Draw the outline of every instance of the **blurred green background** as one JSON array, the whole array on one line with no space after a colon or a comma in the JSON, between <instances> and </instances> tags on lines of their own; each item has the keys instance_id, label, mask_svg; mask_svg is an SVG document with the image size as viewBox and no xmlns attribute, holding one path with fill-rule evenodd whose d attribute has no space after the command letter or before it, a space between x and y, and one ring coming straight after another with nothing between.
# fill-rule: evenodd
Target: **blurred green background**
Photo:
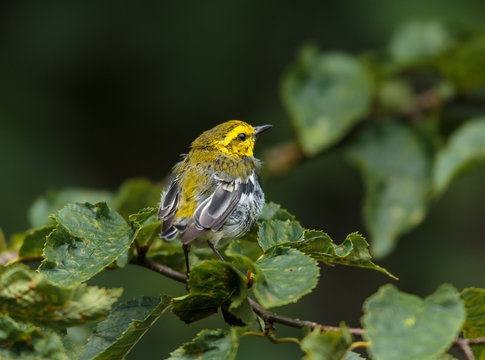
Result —
<instances>
[{"instance_id":1,"label":"blurred green background","mask_svg":"<svg viewBox=\"0 0 485 360\"><path fill-rule=\"evenodd\" d=\"M441 19L457 25L484 25L485 2L478 0L462 2L448 0L412 1L280 1L276 3L251 1L171 2L35 1L3 1L0 7L0 186L1 191L0 226L7 235L27 229L27 210L34 200L49 189L77 186L112 190L129 177L145 177L155 180L163 179L194 138L204 130L229 119L240 119L256 125L270 123L276 127L261 137L255 153L260 156L266 148L292 137L290 124L279 99L279 86L282 73L293 60L299 47L310 40L322 49L355 52L385 48L395 27L408 19ZM431 210L423 224L402 238L393 254L379 263L401 278L396 284L400 289L423 296L429 294L441 283L448 282L460 289L469 286L485 287L484 256L485 171L483 167L458 179ZM296 216L305 227L325 230L339 243L350 231L366 232L361 217L363 186L358 173L345 162L340 151L329 151L307 162L283 177L263 180L267 199L281 204ZM277 309L281 313L334 325L342 321L352 326L359 326L362 301L390 280L382 274L355 268L322 266L320 284L314 292L295 305ZM219 315L188 326L165 314L128 357L132 359L163 358L182 343L191 339L200 328L225 326ZM102 273L92 282L106 286L125 288L124 298L165 293L172 296L184 294L184 287L144 269L130 266L122 270ZM272 345L265 339L243 338L239 359L270 357L285 359L297 358L302 354L295 344ZM294 330L279 328L278 334L295 334Z\"/></svg>"}]
</instances>

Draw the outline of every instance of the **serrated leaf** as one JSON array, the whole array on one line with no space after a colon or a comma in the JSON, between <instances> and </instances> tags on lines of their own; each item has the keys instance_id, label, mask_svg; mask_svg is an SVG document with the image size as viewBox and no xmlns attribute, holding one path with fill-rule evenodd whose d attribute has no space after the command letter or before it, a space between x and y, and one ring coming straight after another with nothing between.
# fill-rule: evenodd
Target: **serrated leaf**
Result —
<instances>
[{"instance_id":1,"label":"serrated leaf","mask_svg":"<svg viewBox=\"0 0 485 360\"><path fill-rule=\"evenodd\" d=\"M283 103L290 115L299 139L299 143L306 155L312 156L336 143L357 123L367 115L371 101L373 84L367 69L355 57L342 53L320 53L313 47L308 46L302 49L296 62L284 77L281 90Z\"/></svg>"},{"instance_id":2,"label":"serrated leaf","mask_svg":"<svg viewBox=\"0 0 485 360\"><path fill-rule=\"evenodd\" d=\"M449 186L451 182L457 175L478 164L485 162L485 116L477 119L471 120L458 129L450 138L447 145L438 153L433 171L433 182L434 192L438 194L443 193Z\"/></svg>"},{"instance_id":3,"label":"serrated leaf","mask_svg":"<svg viewBox=\"0 0 485 360\"><path fill-rule=\"evenodd\" d=\"M438 21L432 20L426 21L413 21L400 26L393 35L390 43L389 50L392 57L395 62L402 65L410 65L429 60L441 54L448 49L449 49L453 42L450 33L444 24Z\"/></svg>"},{"instance_id":4,"label":"serrated leaf","mask_svg":"<svg viewBox=\"0 0 485 360\"><path fill-rule=\"evenodd\" d=\"M44 259L39 268L48 280L63 286L72 286L88 280L113 262L125 251L129 248L136 236L136 232L118 213L111 209L104 203L98 203L94 205L87 203L77 203L68 205L58 212L56 219L58 226L49 236L44 247Z\"/></svg>"},{"instance_id":5,"label":"serrated leaf","mask_svg":"<svg viewBox=\"0 0 485 360\"><path fill-rule=\"evenodd\" d=\"M32 270L23 264L16 264L9 266L0 266L0 311L7 314L15 320L45 326L61 328L83 324L92 321L98 321L104 318L112 305L122 293L122 289L106 289L82 285L76 288L64 288L48 281L42 274Z\"/></svg>"},{"instance_id":6,"label":"serrated leaf","mask_svg":"<svg viewBox=\"0 0 485 360\"><path fill-rule=\"evenodd\" d=\"M260 259L255 264L257 268L257 272L255 276L253 288L256 297L263 307L267 308L284 305L295 302L303 296L311 292L313 288L317 285L319 274L319 270L317 262L310 257L305 255L297 250L288 248L274 248L269 251Z\"/></svg>"},{"instance_id":7,"label":"serrated leaf","mask_svg":"<svg viewBox=\"0 0 485 360\"><path fill-rule=\"evenodd\" d=\"M154 235L155 237L160 231L161 222L158 219L157 215L158 209L156 208L146 208L136 213L129 216L129 221L137 225L133 226L139 228L137 235L138 246L142 247L147 246Z\"/></svg>"},{"instance_id":8,"label":"serrated leaf","mask_svg":"<svg viewBox=\"0 0 485 360\"><path fill-rule=\"evenodd\" d=\"M54 230L55 226L53 225L49 225L32 230L24 234L24 239L21 247L19 251L19 257L29 257L42 256L45 242L48 235Z\"/></svg>"},{"instance_id":9,"label":"serrated leaf","mask_svg":"<svg viewBox=\"0 0 485 360\"><path fill-rule=\"evenodd\" d=\"M416 296L401 292L391 285L385 285L375 294L365 301L364 308L364 314L362 321L365 330L364 338L372 342L368 350L374 360L398 360L433 359L441 355L450 347L457 336L465 319L465 309L457 291L450 285L443 285L438 288L435 293L422 300Z\"/></svg>"},{"instance_id":10,"label":"serrated leaf","mask_svg":"<svg viewBox=\"0 0 485 360\"><path fill-rule=\"evenodd\" d=\"M341 325L341 331L324 331L317 327L301 340L301 348L305 355L301 360L319 360L323 359L328 360L341 360L345 358L345 355L349 349L352 342L352 337L347 327Z\"/></svg>"},{"instance_id":11,"label":"serrated leaf","mask_svg":"<svg viewBox=\"0 0 485 360\"><path fill-rule=\"evenodd\" d=\"M149 329L158 318L169 308L170 298L166 297L163 298L143 297L142 298L126 302L119 305L113 309L105 320L97 324L92 336L89 339L79 359L84 360L94 359L98 360L119 359L123 359L133 347Z\"/></svg>"},{"instance_id":12,"label":"serrated leaf","mask_svg":"<svg viewBox=\"0 0 485 360\"><path fill-rule=\"evenodd\" d=\"M371 260L371 256L368 250L369 245L363 236L357 233L352 233L347 236L343 243L335 245L329 235L321 231L311 230L306 230L302 240L294 243L284 244L285 245L293 247L319 261L322 261L328 264L338 264L366 268L382 272L395 279L398 279L385 269L375 264Z\"/></svg>"},{"instance_id":13,"label":"serrated leaf","mask_svg":"<svg viewBox=\"0 0 485 360\"><path fill-rule=\"evenodd\" d=\"M302 237L305 230L298 222L289 220L284 221L280 220L268 220L270 221L265 221L259 225L258 238L259 245L265 252L274 246L286 243L295 242L299 241Z\"/></svg>"},{"instance_id":14,"label":"serrated leaf","mask_svg":"<svg viewBox=\"0 0 485 360\"><path fill-rule=\"evenodd\" d=\"M344 360L357 360L366 359L362 357L357 353L353 352L352 352L348 352L345 357Z\"/></svg>"},{"instance_id":15,"label":"serrated leaf","mask_svg":"<svg viewBox=\"0 0 485 360\"><path fill-rule=\"evenodd\" d=\"M234 360L236 357L240 339L245 328L232 327L229 331L219 329L217 330L203 330L190 342L186 343L171 353L169 360Z\"/></svg>"},{"instance_id":16,"label":"serrated leaf","mask_svg":"<svg viewBox=\"0 0 485 360\"><path fill-rule=\"evenodd\" d=\"M70 188L57 191L50 191L44 196L39 198L34 202L29 210L29 220L32 227L37 228L52 223L52 220L48 218L69 203L80 202L87 202L94 203L104 201L109 203L112 199L112 193L102 190L98 190L75 188Z\"/></svg>"},{"instance_id":17,"label":"serrated leaf","mask_svg":"<svg viewBox=\"0 0 485 360\"><path fill-rule=\"evenodd\" d=\"M41 359L58 360L68 360L71 358L67 354L60 337L54 332L48 329L41 329L34 326L17 323L12 319L5 315L0 315L0 359L5 360L37 360Z\"/></svg>"},{"instance_id":18,"label":"serrated leaf","mask_svg":"<svg viewBox=\"0 0 485 360\"><path fill-rule=\"evenodd\" d=\"M462 329L463 333L466 338L476 338L485 336L485 289L473 288L466 288L461 293L461 298L464 303L466 311L466 319ZM485 359L485 345L473 345L472 349L476 359Z\"/></svg>"},{"instance_id":19,"label":"serrated leaf","mask_svg":"<svg viewBox=\"0 0 485 360\"><path fill-rule=\"evenodd\" d=\"M259 216L258 221L261 222L265 220L295 220L295 217L291 214L285 209L284 209L278 204L270 202L265 203Z\"/></svg>"},{"instance_id":20,"label":"serrated leaf","mask_svg":"<svg viewBox=\"0 0 485 360\"><path fill-rule=\"evenodd\" d=\"M418 136L409 127L395 123L385 123L368 129L361 133L358 140L349 150L349 158L358 168L361 172L365 183L366 192L364 204L364 217L366 225L371 236L371 249L375 257L384 257L393 250L398 236L413 228L422 222L426 214L429 200L430 186L430 158Z\"/></svg>"},{"instance_id":21,"label":"serrated leaf","mask_svg":"<svg viewBox=\"0 0 485 360\"><path fill-rule=\"evenodd\" d=\"M113 200L113 207L123 218L128 219L129 215L133 214L144 208L151 207L156 207L160 200L162 190L162 186L147 179L139 178L129 179L122 184Z\"/></svg>"},{"instance_id":22,"label":"serrated leaf","mask_svg":"<svg viewBox=\"0 0 485 360\"><path fill-rule=\"evenodd\" d=\"M244 280L239 272L229 263L216 260L206 260L191 269L188 284L190 292L189 294L172 300L172 312L184 322L189 323L203 318L217 312L222 305L228 303L229 309L237 307L243 302L246 297L246 289Z\"/></svg>"},{"instance_id":23,"label":"serrated leaf","mask_svg":"<svg viewBox=\"0 0 485 360\"><path fill-rule=\"evenodd\" d=\"M485 36L482 34L477 37L464 41L460 42L453 51L449 53L441 59L440 68L445 77L457 88L462 91L470 91L479 89L485 85Z\"/></svg>"}]
</instances>

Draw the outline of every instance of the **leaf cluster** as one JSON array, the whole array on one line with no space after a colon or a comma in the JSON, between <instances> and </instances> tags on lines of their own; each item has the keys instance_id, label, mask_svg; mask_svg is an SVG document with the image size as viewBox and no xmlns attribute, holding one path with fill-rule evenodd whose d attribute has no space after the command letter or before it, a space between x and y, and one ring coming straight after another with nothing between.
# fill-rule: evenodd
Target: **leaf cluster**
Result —
<instances>
[{"instance_id":1,"label":"leaf cluster","mask_svg":"<svg viewBox=\"0 0 485 360\"><path fill-rule=\"evenodd\" d=\"M367 241L361 234L352 231L342 242L336 242L324 231L304 228L290 213L274 203L267 203L252 230L223 249L227 262L220 262L208 248L192 249L190 261L193 266L188 278L181 272L185 271L184 255L180 244L166 242L158 237L161 225L157 218L157 206L162 187L147 180L133 179L123 184L116 193L73 188L51 193L36 200L29 213L32 230L12 236L8 242L0 230L0 357L7 359L122 359L162 315L170 311L183 322L190 323L215 314L222 315L227 325L225 329L206 329L171 353L170 359L234 359L243 336L264 336L274 343L291 342L299 346L305 359L408 359L450 359L449 348L459 340L473 339L472 351L477 360L485 356L485 302L485 289L467 288L460 292L446 283L425 299L399 291L393 284L384 285L363 304L362 329L352 329L343 324L333 327L280 316L267 310L296 302L313 291L325 266L347 266L377 271L393 279L398 279L384 268L374 263ZM391 251L398 236L414 227L424 219L432 201L442 194L457 175L485 158L485 117L463 117L463 123L445 139L442 127L448 107L468 96L481 100L479 90L485 83L483 33L455 33L438 21L406 24L396 31L385 54L350 55L342 53L321 53L313 47L306 47L284 77L282 88L283 101L291 117L298 140L298 148L305 157L312 157L342 143L347 156L363 174L367 193L364 205L364 216L372 241L373 253L382 256ZM119 303L122 289L108 289L89 286L85 283L101 271L118 269L130 265L140 265L187 283L188 293L183 296L142 297ZM88 341L77 344L66 329L96 322ZM303 328L299 337L277 338L274 323Z\"/></svg>"},{"instance_id":2,"label":"leaf cluster","mask_svg":"<svg viewBox=\"0 0 485 360\"><path fill-rule=\"evenodd\" d=\"M377 257L385 257L394 249L398 237L419 225L424 220L434 201L438 200L458 175L483 162L485 158L485 63L485 33L481 30L459 29L435 20L409 22L396 29L387 48L358 55L328 51L322 52L312 45L303 46L296 60L287 70L281 83L281 97L296 134L296 143L291 146L276 147L269 152L266 161L268 172L277 175L287 171L297 164L299 159L310 158L331 150L341 151L345 158L361 172L365 187L363 216L371 241L373 254Z\"/></svg>"}]
</instances>

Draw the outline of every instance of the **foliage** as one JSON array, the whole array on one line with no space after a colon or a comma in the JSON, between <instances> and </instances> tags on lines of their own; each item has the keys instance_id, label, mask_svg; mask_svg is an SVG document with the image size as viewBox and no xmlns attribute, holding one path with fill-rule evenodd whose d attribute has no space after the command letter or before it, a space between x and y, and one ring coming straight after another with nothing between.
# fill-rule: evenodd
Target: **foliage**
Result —
<instances>
[{"instance_id":1,"label":"foliage","mask_svg":"<svg viewBox=\"0 0 485 360\"><path fill-rule=\"evenodd\" d=\"M304 359L408 359L449 359L447 352L462 332L465 339L475 339L471 347L477 359L485 358L485 340L476 339L485 336L485 289L469 288L460 292L446 283L425 299L399 291L393 284L384 285L364 302L362 329L350 329L343 323L337 328L280 316L267 310L296 302L313 291L327 266L347 266L356 270L374 270L397 281L397 277L373 261L372 256L385 256L392 251L399 236L417 226L425 217L433 202L446 191L456 176L484 160L485 138L484 118L463 115L461 125L447 139L441 127L448 104L466 98L481 99L480 89L485 85L483 34L454 32L443 24L434 21L405 24L393 35L387 53L358 56L334 52L321 53L313 46L306 46L284 76L281 95L295 129L299 150L307 159L333 149L343 149L347 159L360 170L365 183L364 218L370 237L371 246L359 232L352 232L339 244L323 231L304 228L287 210L271 202L265 205L260 217L250 232L221 249L228 261L222 263L208 248L192 249L190 277L185 275L184 255L179 242L168 243L158 237L161 225L157 218L157 205L162 187L145 179L128 180L116 192L82 189L70 189L49 193L35 201L29 213L32 229L12 236L8 242L0 229L0 357L7 359L123 359L160 317L169 311L184 322L189 323L220 313L227 324L226 329L206 329L171 353L171 359L235 359L243 336L265 336L274 343L289 342L300 345ZM97 274L110 268L115 271L130 264L142 266L187 284L188 293L183 296L144 297L115 304L123 289L106 289L86 285ZM87 343L77 344L66 328L97 322ZM276 338L275 322L304 329L299 337ZM365 348L361 355L353 350Z\"/></svg>"},{"instance_id":2,"label":"foliage","mask_svg":"<svg viewBox=\"0 0 485 360\"><path fill-rule=\"evenodd\" d=\"M281 97L296 133L296 145L279 149L282 153L276 156L278 149L266 161L271 173L278 174L289 170L299 162L294 158L307 159L328 151L342 151L361 173L365 186L365 198L363 206L363 217L370 236L371 250L375 257L384 257L393 250L400 235L413 229L424 220L432 205L449 187L457 175L484 161L485 130L483 117L476 114L483 114L485 105L484 89L485 85L485 32L454 28L435 20L409 22L398 28L392 36L386 52L366 52L361 56L331 52L320 52L313 46L302 47L295 62L284 75L281 86ZM272 164L272 158L291 158L291 163ZM457 112L456 105L462 105Z\"/></svg>"}]
</instances>

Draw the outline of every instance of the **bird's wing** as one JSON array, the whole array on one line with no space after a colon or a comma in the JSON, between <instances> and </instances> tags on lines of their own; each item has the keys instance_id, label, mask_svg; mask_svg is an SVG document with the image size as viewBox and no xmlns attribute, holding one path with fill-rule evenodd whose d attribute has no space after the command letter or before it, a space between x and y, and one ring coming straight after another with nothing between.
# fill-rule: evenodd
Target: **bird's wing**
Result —
<instances>
[{"instance_id":1,"label":"bird's wing","mask_svg":"<svg viewBox=\"0 0 485 360\"><path fill-rule=\"evenodd\" d=\"M208 230L218 231L223 225L240 200L244 190L244 185L237 181L231 182L221 182L217 187L213 194L210 196L199 205L195 211L193 217L194 221L181 236L181 242L187 244L196 238L204 232Z\"/></svg>"},{"instance_id":2,"label":"bird's wing","mask_svg":"<svg viewBox=\"0 0 485 360\"><path fill-rule=\"evenodd\" d=\"M162 232L168 230L172 226L174 219L175 214L179 203L180 195L180 190L178 186L177 181L174 179L170 185L169 189L165 194L159 208L158 215L158 220L163 220Z\"/></svg>"}]
</instances>

